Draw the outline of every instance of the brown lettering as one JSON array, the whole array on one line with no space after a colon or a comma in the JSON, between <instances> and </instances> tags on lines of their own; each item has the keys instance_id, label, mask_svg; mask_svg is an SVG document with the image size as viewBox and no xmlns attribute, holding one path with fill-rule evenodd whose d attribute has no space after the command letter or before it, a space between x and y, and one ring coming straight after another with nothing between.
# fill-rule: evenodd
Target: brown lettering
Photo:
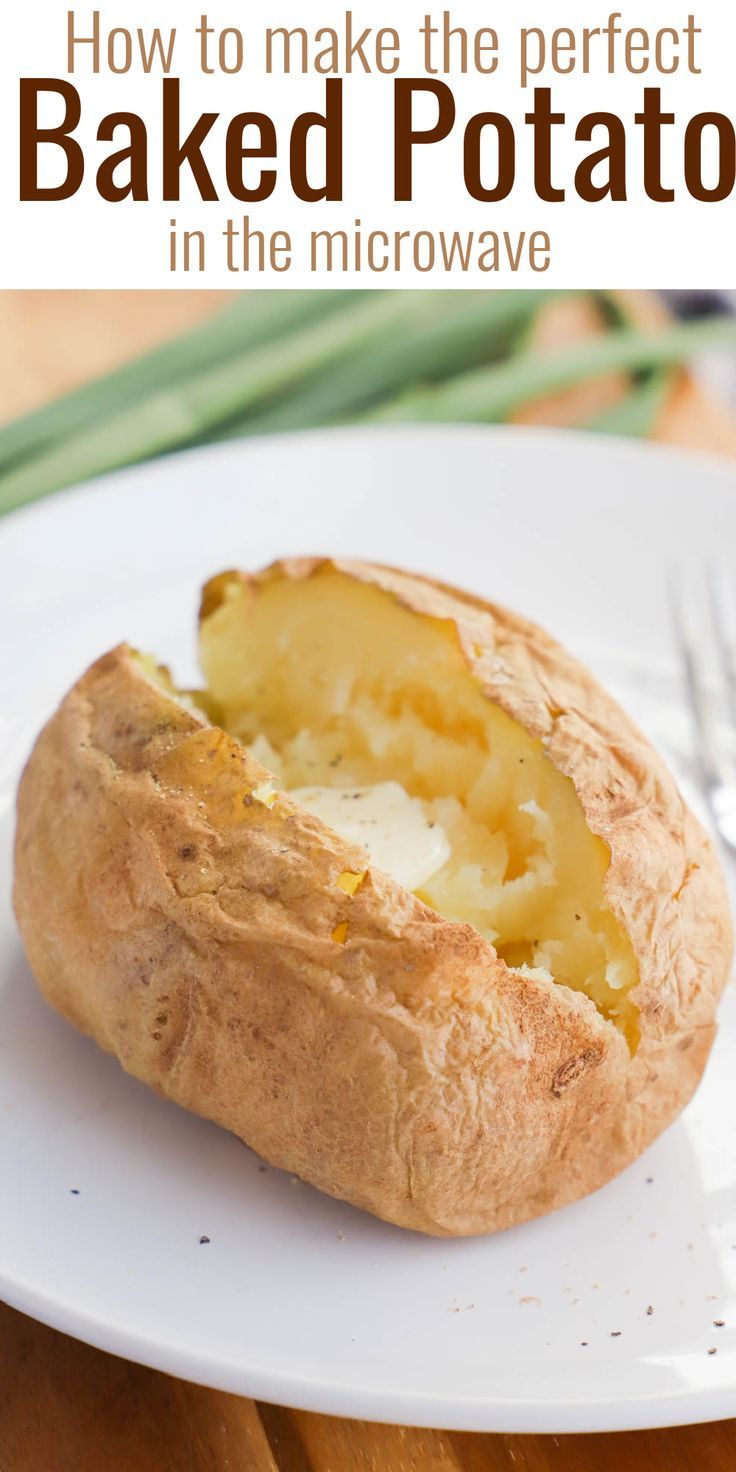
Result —
<instances>
[{"instance_id":1,"label":"brown lettering","mask_svg":"<svg viewBox=\"0 0 736 1472\"><path fill-rule=\"evenodd\" d=\"M626 182L626 130L621 118L614 114L606 112L595 112L582 118L576 129L576 141L590 142L595 128L604 127L608 130L608 144L585 157L577 168L575 176L575 189L580 198L589 202L598 202L608 197L616 201L625 201L627 197ZM593 172L603 163L608 163L608 177L604 183L593 183Z\"/></svg>"},{"instance_id":2,"label":"brown lettering","mask_svg":"<svg viewBox=\"0 0 736 1472\"><path fill-rule=\"evenodd\" d=\"M553 126L565 124L565 114L551 111L551 90L547 88L534 88L534 109L525 115L525 122L534 128L534 166L535 190L539 197L546 202L559 202L565 200L565 190L556 188L551 181L551 131Z\"/></svg>"},{"instance_id":3,"label":"brown lettering","mask_svg":"<svg viewBox=\"0 0 736 1472\"><path fill-rule=\"evenodd\" d=\"M84 156L79 143L70 136L79 124L81 116L81 104L78 92L71 83L60 79L37 79L23 78L20 82L20 140L19 163L21 201L52 201L69 199L78 191L84 176ZM66 159L66 178L58 186L40 187L38 181L38 152L40 144L52 144L62 149ZM40 128L38 122L38 98L43 93L56 93L65 101L65 114L61 123L52 128Z\"/></svg>"},{"instance_id":4,"label":"brown lettering","mask_svg":"<svg viewBox=\"0 0 736 1472\"><path fill-rule=\"evenodd\" d=\"M722 113L707 112L696 115L688 124L685 135L684 153L685 180L688 191L694 198L702 202L720 202L732 195L736 182L736 132L730 119ZM707 127L715 127L718 133L719 169L717 184L709 188L703 182L702 154L703 133Z\"/></svg>"},{"instance_id":5,"label":"brown lettering","mask_svg":"<svg viewBox=\"0 0 736 1472\"><path fill-rule=\"evenodd\" d=\"M415 144L427 145L443 140L448 136L454 125L456 111L453 94L445 83L424 78L412 79L397 79L394 84L394 200L399 201L412 201L413 169L413 148ZM412 119L414 94L424 92L435 95L438 105L438 116L434 127L419 131L414 129Z\"/></svg>"},{"instance_id":6,"label":"brown lettering","mask_svg":"<svg viewBox=\"0 0 736 1472\"><path fill-rule=\"evenodd\" d=\"M661 131L663 126L674 124L675 118L673 113L661 113L661 89L649 87L644 89L644 106L642 112L635 114L635 123L643 127L644 133L644 185L647 196L656 202L672 202L675 198L675 190L663 186L661 176Z\"/></svg>"},{"instance_id":7,"label":"brown lettering","mask_svg":"<svg viewBox=\"0 0 736 1472\"><path fill-rule=\"evenodd\" d=\"M117 203L128 197L138 201L148 201L147 154L147 132L143 120L135 114L121 112L108 115L100 123L97 134L98 141L113 141L115 130L119 127L127 127L129 135L129 145L110 155L100 166L96 178L97 189L102 198L110 202ZM116 184L114 175L117 169L126 162L129 167L129 176L124 184Z\"/></svg>"},{"instance_id":8,"label":"brown lettering","mask_svg":"<svg viewBox=\"0 0 736 1472\"><path fill-rule=\"evenodd\" d=\"M275 170L261 170L258 183L252 186L246 185L243 175L243 162L247 159L275 159L277 152L276 130L271 119L265 114L254 112L240 114L233 118L228 127L226 137L226 175L229 192L236 198L243 201L259 202L269 198L275 187L277 175ZM244 146L244 133L249 126L258 129L260 142L257 146Z\"/></svg>"},{"instance_id":9,"label":"brown lettering","mask_svg":"<svg viewBox=\"0 0 736 1472\"><path fill-rule=\"evenodd\" d=\"M298 198L307 202L342 201L342 164L343 160L342 139L342 79L332 78L325 81L325 110L323 115L315 112L307 112L298 116L293 126L290 143L290 170L292 187ZM314 127L323 128L325 136L325 183L314 187L307 178L307 152L309 131Z\"/></svg>"},{"instance_id":10,"label":"brown lettering","mask_svg":"<svg viewBox=\"0 0 736 1472\"><path fill-rule=\"evenodd\" d=\"M183 164L188 162L202 199L211 202L218 201L218 195L201 152L202 145L219 115L215 113L205 113L200 116L185 140L180 140L180 83L178 78L165 78L163 82L163 130L162 153L163 175L163 200L180 200L180 175Z\"/></svg>"},{"instance_id":11,"label":"brown lettering","mask_svg":"<svg viewBox=\"0 0 736 1472\"><path fill-rule=\"evenodd\" d=\"M464 177L467 190L477 200L491 203L506 199L512 190L515 180L515 137L513 125L506 115L491 112L474 115L469 121L464 138ZM482 134L486 127L495 128L498 141L498 171L495 185L487 187L482 184L480 155Z\"/></svg>"}]
</instances>

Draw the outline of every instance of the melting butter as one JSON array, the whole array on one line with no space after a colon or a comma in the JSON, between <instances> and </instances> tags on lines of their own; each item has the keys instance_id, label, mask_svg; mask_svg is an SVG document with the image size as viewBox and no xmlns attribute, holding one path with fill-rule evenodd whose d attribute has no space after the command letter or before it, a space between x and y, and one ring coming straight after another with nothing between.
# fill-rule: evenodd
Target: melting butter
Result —
<instances>
[{"instance_id":1,"label":"melting butter","mask_svg":"<svg viewBox=\"0 0 736 1472\"><path fill-rule=\"evenodd\" d=\"M366 851L369 861L405 888L415 892L449 860L451 849L443 827L427 816L421 801L411 798L399 782L389 781L369 786L344 788L309 786L291 790L289 795L341 837L360 846Z\"/></svg>"}]
</instances>

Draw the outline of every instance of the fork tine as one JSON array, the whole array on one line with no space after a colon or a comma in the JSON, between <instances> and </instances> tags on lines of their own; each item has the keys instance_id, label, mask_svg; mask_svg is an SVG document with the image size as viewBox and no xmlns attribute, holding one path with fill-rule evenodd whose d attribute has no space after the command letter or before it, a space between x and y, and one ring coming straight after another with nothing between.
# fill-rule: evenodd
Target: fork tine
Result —
<instances>
[{"instance_id":1,"label":"fork tine","mask_svg":"<svg viewBox=\"0 0 736 1472\"><path fill-rule=\"evenodd\" d=\"M686 691L697 737L697 753L707 790L728 781L731 777L719 746L711 699L706 685L703 664L693 626L692 606L685 595L684 582L679 570L672 567L668 577L668 588L672 626L685 680Z\"/></svg>"},{"instance_id":2,"label":"fork tine","mask_svg":"<svg viewBox=\"0 0 736 1472\"><path fill-rule=\"evenodd\" d=\"M733 598L727 592L726 581L722 564L710 565L708 571L708 591L711 615L719 653L732 727L736 732L736 636L735 625L736 617L733 604Z\"/></svg>"}]
</instances>

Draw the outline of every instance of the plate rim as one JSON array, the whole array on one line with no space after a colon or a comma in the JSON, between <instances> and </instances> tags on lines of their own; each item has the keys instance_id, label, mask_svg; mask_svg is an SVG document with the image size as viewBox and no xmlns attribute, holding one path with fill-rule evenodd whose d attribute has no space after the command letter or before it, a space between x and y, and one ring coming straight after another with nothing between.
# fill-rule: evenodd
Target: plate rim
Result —
<instances>
[{"instance_id":1,"label":"plate rim","mask_svg":"<svg viewBox=\"0 0 736 1472\"><path fill-rule=\"evenodd\" d=\"M226 459L253 448L268 448L309 443L321 439L337 442L344 439L366 438L376 442L415 437L493 439L577 454L582 450L595 456L656 460L681 467L683 462L718 479L733 480L736 488L736 464L723 452L706 449L693 449L651 440L565 427L500 424L415 422L417 423L334 425L246 436L187 447L123 466L45 494L0 516L0 540L5 529L43 516L49 508L83 500L105 490L112 489L121 480L139 480L181 463L211 458Z\"/></svg>"},{"instance_id":2,"label":"plate rim","mask_svg":"<svg viewBox=\"0 0 736 1472\"><path fill-rule=\"evenodd\" d=\"M730 1384L684 1391L678 1388L640 1396L534 1399L454 1395L445 1399L432 1393L337 1384L303 1374L259 1367L252 1364L234 1369L232 1362L199 1353L125 1329L113 1329L92 1315L61 1306L28 1286L7 1288L7 1278L0 1269L0 1300L52 1329L109 1354L192 1383L237 1396L302 1411L381 1424L454 1431L520 1435L601 1434L702 1424L733 1417L736 1413L736 1374ZM736 1350L728 1357L736 1363Z\"/></svg>"},{"instance_id":3,"label":"plate rim","mask_svg":"<svg viewBox=\"0 0 736 1472\"><path fill-rule=\"evenodd\" d=\"M528 1399L484 1396L442 1398L431 1392L339 1384L304 1374L223 1359L133 1329L113 1325L7 1274L0 1264L0 1297L11 1307L99 1349L215 1389L320 1413L403 1425L468 1431L550 1434L636 1430L707 1422L736 1414L736 1351L720 1359L735 1366L730 1384L650 1392L622 1397ZM95 477L8 512L0 526L0 549L7 529L34 525L54 508L80 504L103 491L113 493L125 480L137 487L182 462L236 460L253 449L264 451L288 446L296 454L300 443L326 439L332 444L368 439L376 443L421 437L513 444L521 452L541 448L556 455L643 462L686 468L736 492L736 466L723 454L563 428L465 424L405 424L389 426L339 426L243 438L186 449Z\"/></svg>"}]
</instances>

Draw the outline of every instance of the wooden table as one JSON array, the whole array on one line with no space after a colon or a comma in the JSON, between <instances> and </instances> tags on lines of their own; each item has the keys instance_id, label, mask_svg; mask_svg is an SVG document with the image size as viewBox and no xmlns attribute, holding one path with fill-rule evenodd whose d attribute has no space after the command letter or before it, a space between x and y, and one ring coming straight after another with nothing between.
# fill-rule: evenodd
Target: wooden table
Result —
<instances>
[{"instance_id":1,"label":"wooden table","mask_svg":"<svg viewBox=\"0 0 736 1472\"><path fill-rule=\"evenodd\" d=\"M736 1422L632 1434L564 1437L473 1435L373 1425L271 1407L191 1385L93 1350L0 1305L0 1472L498 1472L693 1472L736 1469ZM212 293L38 293L0 293L0 419L13 416L212 311L222 298ZM657 439L736 455L736 424L721 406L713 404L683 375L657 426ZM541 405L533 417L557 422L574 420L582 406L577 398ZM585 322L558 307L544 330L556 336L588 330ZM643 318L657 309L643 296L635 305ZM615 382L599 391L616 393Z\"/></svg>"}]
</instances>

